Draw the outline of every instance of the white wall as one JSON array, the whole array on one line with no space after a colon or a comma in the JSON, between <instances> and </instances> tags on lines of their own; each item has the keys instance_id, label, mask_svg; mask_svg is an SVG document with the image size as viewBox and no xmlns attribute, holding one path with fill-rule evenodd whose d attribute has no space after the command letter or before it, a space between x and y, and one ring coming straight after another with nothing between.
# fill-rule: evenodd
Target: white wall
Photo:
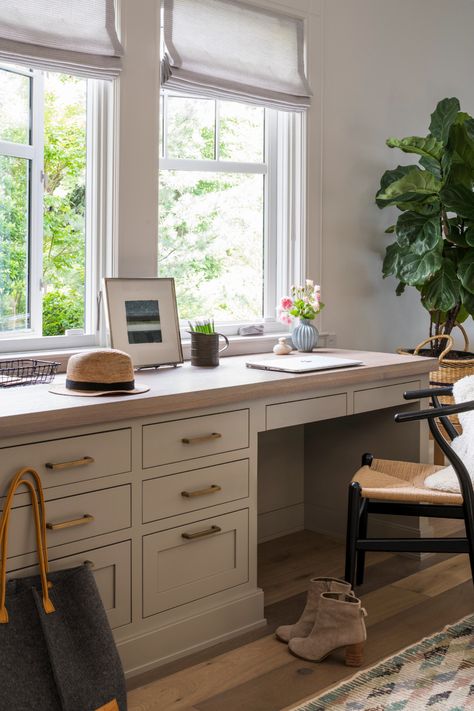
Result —
<instances>
[{"instance_id":1,"label":"white wall","mask_svg":"<svg viewBox=\"0 0 474 711\"><path fill-rule=\"evenodd\" d=\"M472 79L474 56L472 33L474 26L474 2L468 0L324 0L323 10L322 177L321 223L322 251L321 278L326 309L322 317L324 328L337 332L338 346L390 350L400 345L415 344L427 335L428 315L419 305L418 293L412 289L400 298L394 295L395 279L381 279L381 258L391 236L382 234L398 211L378 210L373 201L382 171L401 163L412 162L411 157L384 146L388 136L424 135L427 131L429 116L439 99L457 95L464 110L474 114L474 83ZM319 171L319 165L311 165L311 171Z\"/></svg>"},{"instance_id":2,"label":"white wall","mask_svg":"<svg viewBox=\"0 0 474 711\"><path fill-rule=\"evenodd\" d=\"M428 318L412 288L399 299L394 294L395 280L381 277L381 260L389 237L382 233L397 211L379 210L373 201L383 170L412 159L385 146L386 137L426 133L430 114L439 99L456 94L465 110L474 113L473 50L474 4L471 0L267 0L247 0L266 6L277 6L307 18L309 73L315 96L308 118L308 275L321 281L326 305L320 324L324 330L335 332L340 347L392 350L401 345L414 345L428 333ZM120 174L118 208L119 227L116 260L119 276L153 276L156 272L158 217L158 189L159 21L159 0L121 0L121 30L126 53L119 91L119 137L118 150Z\"/></svg>"}]
</instances>

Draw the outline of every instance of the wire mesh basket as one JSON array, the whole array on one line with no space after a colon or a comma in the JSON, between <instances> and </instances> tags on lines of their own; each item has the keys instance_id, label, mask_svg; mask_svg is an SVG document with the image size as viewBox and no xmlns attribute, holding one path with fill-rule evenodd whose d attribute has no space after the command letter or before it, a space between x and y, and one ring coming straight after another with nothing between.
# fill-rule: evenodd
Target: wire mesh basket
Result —
<instances>
[{"instance_id":1,"label":"wire mesh basket","mask_svg":"<svg viewBox=\"0 0 474 711\"><path fill-rule=\"evenodd\" d=\"M10 387L21 386L52 382L60 364L53 361L43 361L32 359L15 359L0 361L0 387Z\"/></svg>"}]
</instances>

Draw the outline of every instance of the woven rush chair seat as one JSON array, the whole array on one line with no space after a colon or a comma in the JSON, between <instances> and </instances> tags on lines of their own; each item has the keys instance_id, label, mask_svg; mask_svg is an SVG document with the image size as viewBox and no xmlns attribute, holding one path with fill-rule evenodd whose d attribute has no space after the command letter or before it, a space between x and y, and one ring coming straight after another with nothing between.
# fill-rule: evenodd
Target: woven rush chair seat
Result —
<instances>
[{"instance_id":1,"label":"woven rush chair seat","mask_svg":"<svg viewBox=\"0 0 474 711\"><path fill-rule=\"evenodd\" d=\"M431 489L424 486L424 480L431 474L443 468L442 466L381 459L373 459L371 466L366 465L361 467L353 477L352 482L357 482L361 488L361 496L368 499L401 502L462 505L462 494Z\"/></svg>"}]
</instances>

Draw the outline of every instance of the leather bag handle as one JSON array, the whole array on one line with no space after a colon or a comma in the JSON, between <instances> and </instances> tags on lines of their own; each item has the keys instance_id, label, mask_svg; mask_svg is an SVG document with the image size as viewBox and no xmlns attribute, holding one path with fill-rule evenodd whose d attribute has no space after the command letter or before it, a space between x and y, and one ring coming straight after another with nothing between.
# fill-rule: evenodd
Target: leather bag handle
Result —
<instances>
[{"instance_id":1,"label":"leather bag handle","mask_svg":"<svg viewBox=\"0 0 474 711\"><path fill-rule=\"evenodd\" d=\"M48 615L56 610L49 596L49 584L47 579L48 567L48 558L46 540L45 506L44 495L40 476L34 469L27 467L17 471L10 485L0 521L0 546L1 550L0 573L0 624L8 623L8 613L6 607L6 576L8 532L11 510L15 493L21 485L25 485L29 490L34 517L37 549L42 590L43 606L45 611ZM34 484L29 480L22 477L29 475L33 478Z\"/></svg>"}]
</instances>

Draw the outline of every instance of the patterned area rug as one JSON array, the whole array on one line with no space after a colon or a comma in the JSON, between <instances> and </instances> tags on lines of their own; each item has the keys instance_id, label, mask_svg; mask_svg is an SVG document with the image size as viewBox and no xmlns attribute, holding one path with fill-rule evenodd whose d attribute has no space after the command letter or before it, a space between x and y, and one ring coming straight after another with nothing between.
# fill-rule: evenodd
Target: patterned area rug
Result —
<instances>
[{"instance_id":1,"label":"patterned area rug","mask_svg":"<svg viewBox=\"0 0 474 711\"><path fill-rule=\"evenodd\" d=\"M474 708L474 614L439 633L429 637L367 670L357 674L348 681L324 694L295 708L294 711L414 711L463 711Z\"/></svg>"}]
</instances>

